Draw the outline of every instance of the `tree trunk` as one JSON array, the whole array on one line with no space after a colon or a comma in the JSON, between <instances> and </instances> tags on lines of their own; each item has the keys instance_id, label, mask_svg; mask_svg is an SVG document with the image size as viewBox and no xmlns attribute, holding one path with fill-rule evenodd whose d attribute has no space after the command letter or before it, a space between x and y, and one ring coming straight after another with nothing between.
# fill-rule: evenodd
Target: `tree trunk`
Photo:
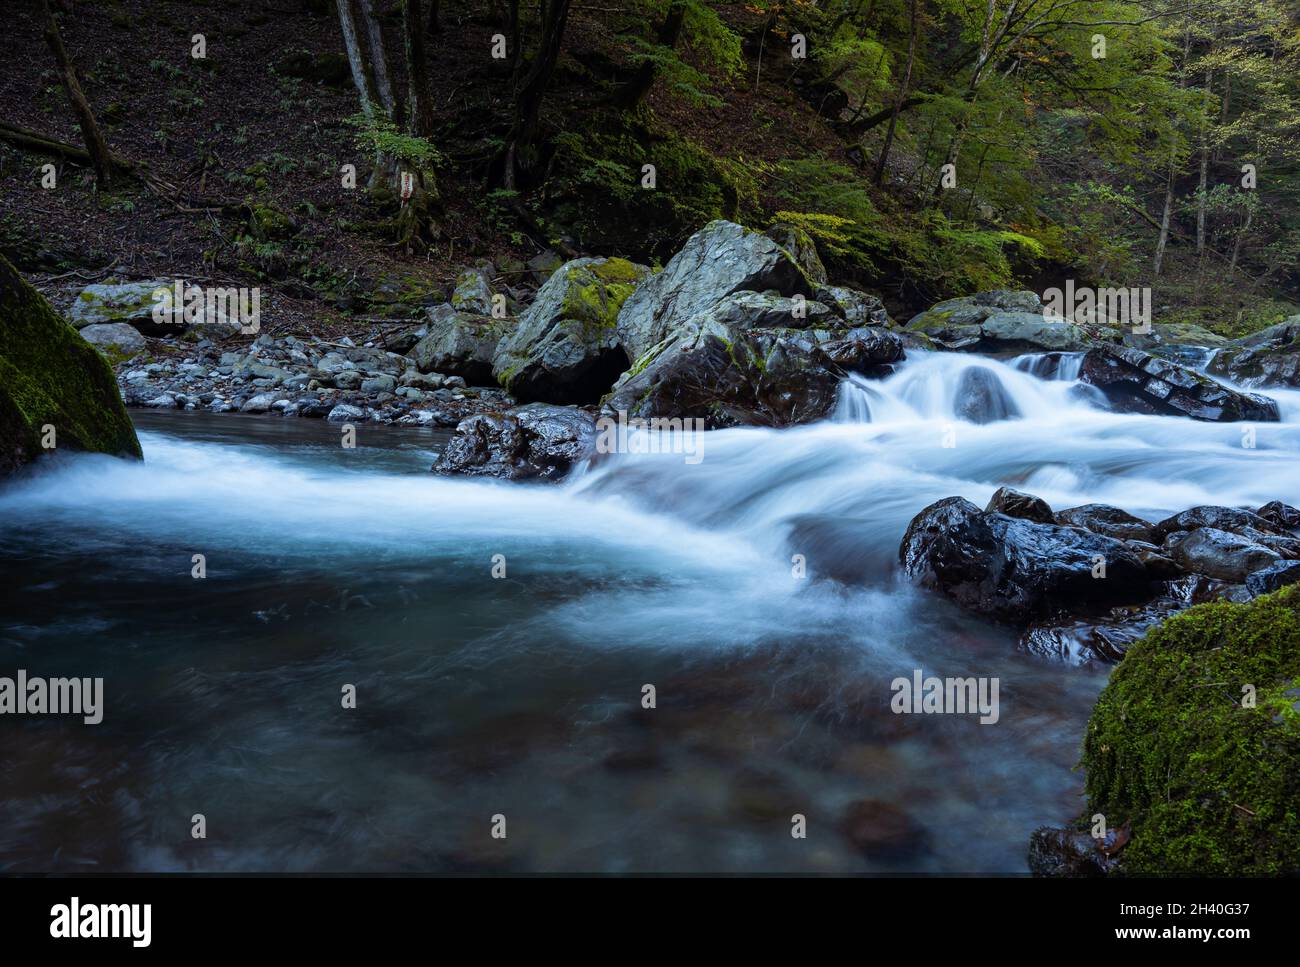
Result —
<instances>
[{"instance_id":1,"label":"tree trunk","mask_svg":"<svg viewBox=\"0 0 1300 967\"><path fill-rule=\"evenodd\" d=\"M1164 203L1154 261L1154 276L1159 277L1161 273L1163 260L1169 235L1173 203L1173 197L1175 174L1175 164L1173 156L1173 149L1171 149L1171 159L1167 177Z\"/></svg>"},{"instance_id":2,"label":"tree trunk","mask_svg":"<svg viewBox=\"0 0 1300 967\"><path fill-rule=\"evenodd\" d=\"M369 118L373 118L377 98L367 68L351 6L352 0L337 0L337 6L345 48L363 112Z\"/></svg>"},{"instance_id":3,"label":"tree trunk","mask_svg":"<svg viewBox=\"0 0 1300 967\"><path fill-rule=\"evenodd\" d=\"M75 70L63 44L57 21L50 0L40 0L44 17L44 37L58 65L61 82L75 113L95 172L97 185L101 188L107 188L112 182L113 158L77 78Z\"/></svg>"},{"instance_id":4,"label":"tree trunk","mask_svg":"<svg viewBox=\"0 0 1300 967\"><path fill-rule=\"evenodd\" d=\"M425 138L431 137L433 129L433 112L430 96L424 42L424 32L421 20L421 0L404 0L404 18L405 50L407 63L409 116L408 129L411 134Z\"/></svg>"},{"instance_id":5,"label":"tree trunk","mask_svg":"<svg viewBox=\"0 0 1300 967\"><path fill-rule=\"evenodd\" d=\"M626 110L634 110L650 90L656 78L656 70L654 62L648 59L639 66L636 74L623 88L617 96L618 103ZM683 26L686 9L684 2L672 2L657 33L657 44L670 50L675 49Z\"/></svg>"},{"instance_id":6,"label":"tree trunk","mask_svg":"<svg viewBox=\"0 0 1300 967\"><path fill-rule=\"evenodd\" d=\"M1209 161L1208 129L1208 102L1201 116L1201 153L1199 170L1197 209L1196 252L1203 255L1206 242L1206 215L1207 201L1206 197ZM1208 101L1212 88L1213 72L1209 71L1206 80L1206 100Z\"/></svg>"},{"instance_id":7,"label":"tree trunk","mask_svg":"<svg viewBox=\"0 0 1300 967\"><path fill-rule=\"evenodd\" d=\"M914 61L918 30L917 23L919 0L910 0L909 35L909 45L904 77L897 91L874 180L877 185L882 185L896 129L897 119L909 88Z\"/></svg>"},{"instance_id":8,"label":"tree trunk","mask_svg":"<svg viewBox=\"0 0 1300 967\"><path fill-rule=\"evenodd\" d=\"M387 53L380 26L373 7L373 0L357 0L362 22L365 26L370 53L370 61L375 83L375 89L379 102L392 121L400 127L401 123L401 107L395 95L390 76Z\"/></svg>"},{"instance_id":9,"label":"tree trunk","mask_svg":"<svg viewBox=\"0 0 1300 967\"><path fill-rule=\"evenodd\" d=\"M429 12L427 17L426 30L429 36L435 36L441 34L442 30L440 19L440 0L431 0ZM419 2L419 0L413 0L413 2Z\"/></svg>"},{"instance_id":10,"label":"tree trunk","mask_svg":"<svg viewBox=\"0 0 1300 967\"><path fill-rule=\"evenodd\" d=\"M544 4L540 42L531 66L515 86L515 116L511 131L501 156L501 184L508 189L516 189L520 175L531 166L528 157L538 126L543 99L554 71L561 48L571 0L543 0Z\"/></svg>"}]
</instances>

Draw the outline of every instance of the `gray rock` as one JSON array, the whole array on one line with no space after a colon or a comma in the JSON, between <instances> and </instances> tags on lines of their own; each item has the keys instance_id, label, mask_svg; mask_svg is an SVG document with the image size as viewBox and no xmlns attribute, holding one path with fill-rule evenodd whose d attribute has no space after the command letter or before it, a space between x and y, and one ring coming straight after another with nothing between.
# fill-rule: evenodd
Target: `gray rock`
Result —
<instances>
[{"instance_id":1,"label":"gray rock","mask_svg":"<svg viewBox=\"0 0 1300 967\"><path fill-rule=\"evenodd\" d=\"M643 357L637 367L624 374L602 406L605 413L614 417L621 411L640 420L659 417L701 419L709 429L741 425L788 426L826 418L835 404L839 383L848 371L872 371L900 359L903 352L898 336L881 329L748 329L719 320L733 316L728 303L745 297L738 293L702 312Z\"/></svg>"},{"instance_id":2,"label":"gray rock","mask_svg":"<svg viewBox=\"0 0 1300 967\"><path fill-rule=\"evenodd\" d=\"M157 279L147 281L123 283L101 283L87 286L76 296L66 312L67 319L77 328L98 324L129 323L144 333L165 328L175 333L177 327L160 327L153 317L153 311L158 302L153 295L157 289L173 290L174 279Z\"/></svg>"},{"instance_id":3,"label":"gray rock","mask_svg":"<svg viewBox=\"0 0 1300 967\"><path fill-rule=\"evenodd\" d=\"M337 404L330 409L326 418L328 422L335 423L353 422L365 420L367 415L364 410L356 406L348 404Z\"/></svg>"},{"instance_id":4,"label":"gray rock","mask_svg":"<svg viewBox=\"0 0 1300 967\"><path fill-rule=\"evenodd\" d=\"M1022 416L1014 401L993 370L981 366L964 369L959 379L954 398L954 411L959 418L971 423L985 424Z\"/></svg>"},{"instance_id":5,"label":"gray rock","mask_svg":"<svg viewBox=\"0 0 1300 967\"><path fill-rule=\"evenodd\" d=\"M492 316L492 304L491 273L488 268L480 267L460 273L450 299L451 309L471 315Z\"/></svg>"},{"instance_id":6,"label":"gray rock","mask_svg":"<svg viewBox=\"0 0 1300 967\"><path fill-rule=\"evenodd\" d=\"M365 393L371 394L382 393L392 393L396 387L396 379L390 375L380 375L362 380L360 390Z\"/></svg>"},{"instance_id":7,"label":"gray rock","mask_svg":"<svg viewBox=\"0 0 1300 967\"><path fill-rule=\"evenodd\" d=\"M650 270L625 260L583 258L566 263L542 286L531 306L520 317L515 330L500 341L493 359L493 377L519 400L555 403L590 403L597 402L629 364L615 325L622 307Z\"/></svg>"},{"instance_id":8,"label":"gray rock","mask_svg":"<svg viewBox=\"0 0 1300 967\"><path fill-rule=\"evenodd\" d=\"M84 326L80 331L81 337L112 359L133 357L147 350L147 343L143 336L133 327L126 323L101 323Z\"/></svg>"},{"instance_id":9,"label":"gray rock","mask_svg":"<svg viewBox=\"0 0 1300 967\"><path fill-rule=\"evenodd\" d=\"M942 302L913 317L906 325L908 332L926 335L942 349L1005 353L1080 351L1099 345L1102 341L1074 322L1045 317L1040 296L1030 291L995 290Z\"/></svg>"},{"instance_id":10,"label":"gray rock","mask_svg":"<svg viewBox=\"0 0 1300 967\"><path fill-rule=\"evenodd\" d=\"M583 410L542 404L531 404L498 414L479 414L462 421L432 468L437 474L483 476L511 480L558 480L594 451L596 432L594 419Z\"/></svg>"},{"instance_id":11,"label":"gray rock","mask_svg":"<svg viewBox=\"0 0 1300 967\"><path fill-rule=\"evenodd\" d=\"M1208 373L1249 386L1277 385L1300 388L1300 315L1295 315L1281 323L1247 337L1216 353L1207 367Z\"/></svg>"},{"instance_id":12,"label":"gray rock","mask_svg":"<svg viewBox=\"0 0 1300 967\"><path fill-rule=\"evenodd\" d=\"M495 382L492 376L492 362L501 338L514 325L513 320L495 320L485 316L474 316L459 312L447 304L427 310L427 335L414 346L409 355L419 371L458 375L474 385L490 385Z\"/></svg>"},{"instance_id":13,"label":"gray rock","mask_svg":"<svg viewBox=\"0 0 1300 967\"><path fill-rule=\"evenodd\" d=\"M661 272L646 281L625 302L617 318L617 333L630 361L637 365L643 355L700 312L735 292L776 290L779 294L813 296L813 284L787 251L768 236L722 220L714 221L692 236Z\"/></svg>"},{"instance_id":14,"label":"gray rock","mask_svg":"<svg viewBox=\"0 0 1300 967\"><path fill-rule=\"evenodd\" d=\"M1172 555L1175 561L1188 570L1233 583L1243 582L1251 573L1268 568L1282 559L1276 551L1240 535L1210 527L1201 527L1191 533L1173 548Z\"/></svg>"},{"instance_id":15,"label":"gray rock","mask_svg":"<svg viewBox=\"0 0 1300 967\"><path fill-rule=\"evenodd\" d=\"M1278 422L1279 416L1278 403L1265 396L1235 391L1196 371L1137 349L1108 346L1088 351L1083 360L1079 379L1099 388L1113 405L1127 412L1187 416L1201 421L1230 422L1245 420L1259 422Z\"/></svg>"},{"instance_id":16,"label":"gray rock","mask_svg":"<svg viewBox=\"0 0 1300 967\"><path fill-rule=\"evenodd\" d=\"M268 412L277 400L276 394L259 394L249 399L240 407L240 411L246 413L260 414Z\"/></svg>"},{"instance_id":17,"label":"gray rock","mask_svg":"<svg viewBox=\"0 0 1300 967\"><path fill-rule=\"evenodd\" d=\"M888 327L892 324L887 312L879 298L847 287L840 286L823 285L816 287L814 294L816 300L826 305L836 314L851 326L860 327L879 325Z\"/></svg>"}]
</instances>

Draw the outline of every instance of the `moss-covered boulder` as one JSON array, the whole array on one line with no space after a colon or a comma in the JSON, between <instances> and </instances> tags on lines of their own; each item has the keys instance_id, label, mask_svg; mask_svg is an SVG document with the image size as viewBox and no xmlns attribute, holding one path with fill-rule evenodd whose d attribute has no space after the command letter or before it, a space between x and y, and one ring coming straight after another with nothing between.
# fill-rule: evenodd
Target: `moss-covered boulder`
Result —
<instances>
[{"instance_id":1,"label":"moss-covered boulder","mask_svg":"<svg viewBox=\"0 0 1300 967\"><path fill-rule=\"evenodd\" d=\"M1120 854L1122 871L1135 874L1255 875L1300 874L1300 586L1292 586L1245 604L1213 603L1197 606L1162 623L1131 648L1100 696L1088 726L1082 763L1087 772L1088 816L1101 813L1110 829L1131 828L1131 839Z\"/></svg>"},{"instance_id":2,"label":"moss-covered boulder","mask_svg":"<svg viewBox=\"0 0 1300 967\"><path fill-rule=\"evenodd\" d=\"M516 330L498 344L492 371L498 382L522 402L590 403L597 402L629 364L616 324L621 308L639 284L650 275L650 269L623 259L583 258L565 263L540 289L533 304L520 316Z\"/></svg>"},{"instance_id":3,"label":"moss-covered boulder","mask_svg":"<svg viewBox=\"0 0 1300 967\"><path fill-rule=\"evenodd\" d=\"M19 275L9 262L0 256L0 476L8 474L50 449L79 450L141 457L141 448L107 361L49 306L48 302Z\"/></svg>"}]
</instances>

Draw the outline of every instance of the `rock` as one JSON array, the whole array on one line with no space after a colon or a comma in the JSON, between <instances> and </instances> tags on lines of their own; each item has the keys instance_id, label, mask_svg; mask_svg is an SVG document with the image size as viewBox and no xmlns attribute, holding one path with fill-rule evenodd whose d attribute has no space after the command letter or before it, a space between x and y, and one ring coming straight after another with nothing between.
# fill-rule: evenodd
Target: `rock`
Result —
<instances>
[{"instance_id":1,"label":"rock","mask_svg":"<svg viewBox=\"0 0 1300 967\"><path fill-rule=\"evenodd\" d=\"M452 309L469 315L492 316L492 306L491 271L483 266L460 273L449 301Z\"/></svg>"},{"instance_id":2,"label":"rock","mask_svg":"<svg viewBox=\"0 0 1300 967\"><path fill-rule=\"evenodd\" d=\"M702 311L735 292L774 290L783 296L813 296L813 284L786 250L766 235L718 219L694 234L663 270L646 281L627 299L618 315L617 330L620 341L633 365L639 365L642 356Z\"/></svg>"},{"instance_id":3,"label":"rock","mask_svg":"<svg viewBox=\"0 0 1300 967\"><path fill-rule=\"evenodd\" d=\"M1300 561L1284 560L1248 574L1245 579L1246 589L1254 596L1270 593L1292 584L1300 583Z\"/></svg>"},{"instance_id":4,"label":"rock","mask_svg":"<svg viewBox=\"0 0 1300 967\"><path fill-rule=\"evenodd\" d=\"M176 281L168 279L156 279L147 281L124 283L103 283L86 286L74 299L67 312L67 318L77 329L96 324L127 323L135 327L138 331L150 334L161 334L177 331L177 327L157 324L153 317L154 307L159 304L153 293L159 289L172 290Z\"/></svg>"},{"instance_id":5,"label":"rock","mask_svg":"<svg viewBox=\"0 0 1300 967\"><path fill-rule=\"evenodd\" d=\"M81 337L98 348L113 363L144 353L147 348L146 340L134 327L125 323L90 324L80 330Z\"/></svg>"},{"instance_id":6,"label":"rock","mask_svg":"<svg viewBox=\"0 0 1300 967\"><path fill-rule=\"evenodd\" d=\"M392 375L380 375L362 380L360 390L365 394L391 393L395 390L397 381Z\"/></svg>"},{"instance_id":7,"label":"rock","mask_svg":"<svg viewBox=\"0 0 1300 967\"><path fill-rule=\"evenodd\" d=\"M1255 512L1257 516L1280 531L1295 531L1300 530L1300 508L1296 508L1280 501L1273 501L1262 506Z\"/></svg>"},{"instance_id":8,"label":"rock","mask_svg":"<svg viewBox=\"0 0 1300 967\"><path fill-rule=\"evenodd\" d=\"M1017 353L1085 350L1101 344L1100 340L1074 322L1046 318L1041 300L1035 292L994 290L943 302L913 317L905 326L909 332L923 334L935 342L939 348L992 353Z\"/></svg>"},{"instance_id":9,"label":"rock","mask_svg":"<svg viewBox=\"0 0 1300 967\"><path fill-rule=\"evenodd\" d=\"M744 425L787 426L826 418L835 405L839 383L849 369L868 371L902 357L901 342L895 334L879 329L744 329L718 320L733 317L732 302L747 299L738 293L707 309L641 358L638 366L623 375L603 403L603 411L612 417L623 411L630 418L664 417L703 420L707 429Z\"/></svg>"},{"instance_id":10,"label":"rock","mask_svg":"<svg viewBox=\"0 0 1300 967\"><path fill-rule=\"evenodd\" d=\"M1059 613L1069 613L1150 599L1150 578L1136 553L1120 541L1074 528L1023 520L996 513L986 513L964 498L950 497L930 505L912 520L900 546L900 560L906 572L923 586L940 592L964 608L996 620L1021 625ZM1105 577L1092 577L1096 563L1105 562Z\"/></svg>"},{"instance_id":11,"label":"rock","mask_svg":"<svg viewBox=\"0 0 1300 967\"><path fill-rule=\"evenodd\" d=\"M51 450L41 444L53 442L55 451L86 451L141 458L140 445L107 360L49 307L49 303L18 274L10 263L0 255L0 476L7 475ZM54 428L52 440L45 428Z\"/></svg>"},{"instance_id":12,"label":"rock","mask_svg":"<svg viewBox=\"0 0 1300 967\"><path fill-rule=\"evenodd\" d=\"M496 414L477 414L461 422L431 470L438 474L483 476L512 480L557 480L594 451L596 433L595 420L584 411L573 408L534 403Z\"/></svg>"},{"instance_id":13,"label":"rock","mask_svg":"<svg viewBox=\"0 0 1300 967\"><path fill-rule=\"evenodd\" d=\"M340 390L351 391L359 390L364 380L364 378L361 373L355 370L346 370L336 373L333 379L333 385Z\"/></svg>"},{"instance_id":14,"label":"rock","mask_svg":"<svg viewBox=\"0 0 1300 967\"><path fill-rule=\"evenodd\" d=\"M801 300L783 296L773 290L765 293L743 291L730 294L709 310L712 318L726 325L735 327L742 331L758 328L784 328L788 329L817 328L843 325L841 318L826 305L814 300Z\"/></svg>"},{"instance_id":15,"label":"rock","mask_svg":"<svg viewBox=\"0 0 1300 967\"><path fill-rule=\"evenodd\" d=\"M1118 863L1098 849L1098 844L1089 833L1043 826L1031 833L1027 865L1034 876L1049 877L1092 877L1103 876L1113 871Z\"/></svg>"},{"instance_id":16,"label":"rock","mask_svg":"<svg viewBox=\"0 0 1300 967\"><path fill-rule=\"evenodd\" d=\"M548 249L527 261L527 266L538 286L543 285L550 277L564 262L563 258L552 250Z\"/></svg>"},{"instance_id":17,"label":"rock","mask_svg":"<svg viewBox=\"0 0 1300 967\"><path fill-rule=\"evenodd\" d=\"M985 509L985 513L1000 513L1009 516L1042 523L1051 524L1055 522L1053 513L1049 505L1039 497L1003 486L994 493Z\"/></svg>"},{"instance_id":18,"label":"rock","mask_svg":"<svg viewBox=\"0 0 1300 967\"><path fill-rule=\"evenodd\" d=\"M1295 803L1300 802L1300 728L1274 713L1300 678L1300 586L1293 585L1243 604L1218 602L1196 606L1164 621L1131 647L1099 696L1084 734L1083 754L1087 799L1082 816L1105 815L1108 827L1131 826L1131 838L1118 857L1122 873L1133 876L1204 877L1273 876L1300 873L1300 834L1296 824ZM1255 708L1242 707L1246 684L1251 685Z\"/></svg>"},{"instance_id":19,"label":"rock","mask_svg":"<svg viewBox=\"0 0 1300 967\"><path fill-rule=\"evenodd\" d=\"M1191 323L1152 323L1150 333L1136 333L1126 330L1123 336L1123 344L1130 347L1157 353L1168 347L1180 347L1217 348L1229 345L1229 340L1201 326Z\"/></svg>"},{"instance_id":20,"label":"rock","mask_svg":"<svg viewBox=\"0 0 1300 967\"><path fill-rule=\"evenodd\" d=\"M1174 547L1172 553L1173 559L1187 570L1234 583L1243 582L1249 574L1264 569L1281 560L1279 553L1246 537L1212 527L1201 527L1191 533Z\"/></svg>"},{"instance_id":21,"label":"rock","mask_svg":"<svg viewBox=\"0 0 1300 967\"><path fill-rule=\"evenodd\" d=\"M641 281L649 275L649 269L622 259L599 259L583 258L566 263L542 286L531 306L521 315L514 331L500 341L493 359L493 377L518 400L557 403L595 403L629 365L616 324L621 309Z\"/></svg>"},{"instance_id":22,"label":"rock","mask_svg":"<svg viewBox=\"0 0 1300 967\"><path fill-rule=\"evenodd\" d=\"M814 285L824 285L828 282L827 272L818 255L814 241L805 230L785 222L777 222L765 233L787 252L799 266Z\"/></svg>"},{"instance_id":23,"label":"rock","mask_svg":"<svg viewBox=\"0 0 1300 967\"><path fill-rule=\"evenodd\" d=\"M882 800L868 799L851 803L840 822L841 831L850 842L870 859L895 862L913 857L927 848L929 837L924 827L898 806Z\"/></svg>"},{"instance_id":24,"label":"rock","mask_svg":"<svg viewBox=\"0 0 1300 967\"><path fill-rule=\"evenodd\" d=\"M893 325L880 298L846 287L841 286L817 285L814 291L814 299L827 306L837 315L850 325L855 327L878 326L888 326Z\"/></svg>"},{"instance_id":25,"label":"rock","mask_svg":"<svg viewBox=\"0 0 1300 967\"><path fill-rule=\"evenodd\" d=\"M1120 662L1131 645L1142 638L1151 627L1186 606L1185 602L1166 596L1145 605L1116 607L1100 618L1037 623L1025 629L1018 642L1018 650L1037 657L1079 666L1094 664L1112 664Z\"/></svg>"},{"instance_id":26,"label":"rock","mask_svg":"<svg viewBox=\"0 0 1300 967\"><path fill-rule=\"evenodd\" d=\"M1111 403L1126 412L1181 415L1204 421L1227 422L1246 420L1260 422L1278 422L1279 414L1277 402L1265 396L1234 391L1191 369L1136 349L1111 347L1089 350L1083 358L1079 379L1100 389Z\"/></svg>"},{"instance_id":27,"label":"rock","mask_svg":"<svg viewBox=\"0 0 1300 967\"><path fill-rule=\"evenodd\" d=\"M1215 353L1207 368L1210 373L1248 386L1263 386L1272 385L1300 387L1300 314L1240 341Z\"/></svg>"},{"instance_id":28,"label":"rock","mask_svg":"<svg viewBox=\"0 0 1300 967\"><path fill-rule=\"evenodd\" d=\"M1151 523L1112 506L1101 504L1087 504L1059 511L1055 515L1055 522L1064 526L1081 527L1092 532L1124 541L1138 541L1156 544Z\"/></svg>"},{"instance_id":29,"label":"rock","mask_svg":"<svg viewBox=\"0 0 1300 967\"><path fill-rule=\"evenodd\" d=\"M1151 533L1151 543L1167 542L1171 535L1180 532L1188 532L1207 527L1255 538L1278 533L1270 522L1262 516L1249 511L1233 508L1208 505L1201 505L1171 516L1152 526Z\"/></svg>"},{"instance_id":30,"label":"rock","mask_svg":"<svg viewBox=\"0 0 1300 967\"><path fill-rule=\"evenodd\" d=\"M256 414L260 414L268 412L278 400L276 394L259 394L247 400L240 408L240 412Z\"/></svg>"},{"instance_id":31,"label":"rock","mask_svg":"<svg viewBox=\"0 0 1300 967\"><path fill-rule=\"evenodd\" d=\"M359 407L348 404L337 404L330 409L326 418L329 423L342 423L366 420L367 413Z\"/></svg>"},{"instance_id":32,"label":"rock","mask_svg":"<svg viewBox=\"0 0 1300 967\"><path fill-rule=\"evenodd\" d=\"M434 391L442 388L444 384L444 377L437 373L422 373L414 369L405 371L398 381L399 385L425 391Z\"/></svg>"},{"instance_id":33,"label":"rock","mask_svg":"<svg viewBox=\"0 0 1300 967\"><path fill-rule=\"evenodd\" d=\"M985 424L1021 416L1019 409L995 373L990 369L981 366L965 368L962 372L955 390L954 411L959 418L970 423Z\"/></svg>"}]
</instances>

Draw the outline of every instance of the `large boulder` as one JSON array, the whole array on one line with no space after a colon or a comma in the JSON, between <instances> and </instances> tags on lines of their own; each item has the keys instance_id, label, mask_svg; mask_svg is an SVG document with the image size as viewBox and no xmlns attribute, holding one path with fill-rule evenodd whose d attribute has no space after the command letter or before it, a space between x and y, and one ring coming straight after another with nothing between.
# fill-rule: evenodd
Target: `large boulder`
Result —
<instances>
[{"instance_id":1,"label":"large boulder","mask_svg":"<svg viewBox=\"0 0 1300 967\"><path fill-rule=\"evenodd\" d=\"M720 219L696 232L662 270L642 285L624 303L617 319L618 338L634 365L639 365L642 356L702 311L731 294L742 291L764 292L771 289L784 296L802 295L811 299L815 284L787 250L769 236Z\"/></svg>"},{"instance_id":2,"label":"large boulder","mask_svg":"<svg viewBox=\"0 0 1300 967\"><path fill-rule=\"evenodd\" d=\"M985 424L1021 416L1019 408L995 372L985 366L971 366L962 371L955 390L953 408L955 415L968 423Z\"/></svg>"},{"instance_id":3,"label":"large boulder","mask_svg":"<svg viewBox=\"0 0 1300 967\"><path fill-rule=\"evenodd\" d=\"M901 343L895 334L878 328L850 329L751 328L738 320L737 304L746 303L751 293L738 293L701 313L641 358L638 366L623 375L603 404L606 413L646 419L658 416L701 419L709 429L741 425L788 426L825 418L835 406L839 383L848 372L874 373L903 356Z\"/></svg>"},{"instance_id":4,"label":"large boulder","mask_svg":"<svg viewBox=\"0 0 1300 967\"><path fill-rule=\"evenodd\" d=\"M462 421L431 469L437 474L481 476L510 480L558 480L595 451L596 421L587 413L579 409L535 403L497 413L479 414Z\"/></svg>"},{"instance_id":5,"label":"large boulder","mask_svg":"<svg viewBox=\"0 0 1300 967\"><path fill-rule=\"evenodd\" d=\"M1086 773L1087 802L1083 818L1103 814L1110 829L1129 828L1132 835L1119 857L1123 872L1135 875L1192 876L1272 876L1300 874L1300 824L1296 810L1300 792L1300 585L1246 603L1205 603L1166 620L1130 648L1099 697L1085 731L1082 765Z\"/></svg>"},{"instance_id":6,"label":"large boulder","mask_svg":"<svg viewBox=\"0 0 1300 967\"><path fill-rule=\"evenodd\" d=\"M153 294L159 289L172 290L175 280L157 279L137 282L92 284L82 289L67 310L67 319L76 328L99 324L126 323L147 334L152 334L160 328L152 316L158 301Z\"/></svg>"},{"instance_id":7,"label":"large boulder","mask_svg":"<svg viewBox=\"0 0 1300 967\"><path fill-rule=\"evenodd\" d=\"M470 385L483 386L495 384L492 374L492 364L499 343L511 322L463 313L446 304L427 309L426 333L407 354L420 371L460 376Z\"/></svg>"},{"instance_id":8,"label":"large boulder","mask_svg":"<svg viewBox=\"0 0 1300 967\"><path fill-rule=\"evenodd\" d=\"M534 301L520 317L516 329L499 343L493 361L493 375L517 400L556 403L595 403L628 366L629 356L622 345L616 322L625 303L651 270L623 259L583 258L566 263L551 276L538 292Z\"/></svg>"},{"instance_id":9,"label":"large boulder","mask_svg":"<svg viewBox=\"0 0 1300 967\"><path fill-rule=\"evenodd\" d=\"M1216 353L1207 368L1211 374L1250 386L1280 385L1300 388L1300 314L1281 323L1242 339Z\"/></svg>"},{"instance_id":10,"label":"large boulder","mask_svg":"<svg viewBox=\"0 0 1300 967\"><path fill-rule=\"evenodd\" d=\"M141 448L106 359L53 310L43 297L24 280L4 258L0 256L0 475L6 475L48 451L43 442L52 442L55 450L91 451L141 458ZM51 441L45 427L54 427Z\"/></svg>"},{"instance_id":11,"label":"large boulder","mask_svg":"<svg viewBox=\"0 0 1300 967\"><path fill-rule=\"evenodd\" d=\"M985 512L966 499L952 496L930 505L913 519L901 543L899 554L904 570L923 586L940 592L964 608L993 619L1018 625L1060 613L1072 613L1150 599L1152 586L1146 568L1134 550L1117 540L1078 529ZM1094 576L1098 565L1104 563L1104 576Z\"/></svg>"},{"instance_id":12,"label":"large boulder","mask_svg":"<svg viewBox=\"0 0 1300 967\"><path fill-rule=\"evenodd\" d=\"M1281 535L1285 533L1268 518L1248 510L1212 505L1200 505L1170 516L1151 526L1151 543L1163 543L1170 535L1180 532L1191 532L1201 528L1214 528L1254 539L1268 535Z\"/></svg>"},{"instance_id":13,"label":"large boulder","mask_svg":"<svg viewBox=\"0 0 1300 967\"><path fill-rule=\"evenodd\" d=\"M1027 291L995 290L945 301L913 317L906 325L908 332L924 334L942 349L995 353L1007 353L1081 351L1100 344L1101 340L1073 321L1046 318L1041 300L1037 294Z\"/></svg>"},{"instance_id":14,"label":"large boulder","mask_svg":"<svg viewBox=\"0 0 1300 967\"><path fill-rule=\"evenodd\" d=\"M1277 401L1257 394L1237 392L1194 370L1137 349L1108 346L1091 350L1083 357L1079 380L1099 388L1112 405L1126 412L1187 416L1197 420L1217 422L1253 421L1258 422L1275 422L1280 419Z\"/></svg>"}]
</instances>

